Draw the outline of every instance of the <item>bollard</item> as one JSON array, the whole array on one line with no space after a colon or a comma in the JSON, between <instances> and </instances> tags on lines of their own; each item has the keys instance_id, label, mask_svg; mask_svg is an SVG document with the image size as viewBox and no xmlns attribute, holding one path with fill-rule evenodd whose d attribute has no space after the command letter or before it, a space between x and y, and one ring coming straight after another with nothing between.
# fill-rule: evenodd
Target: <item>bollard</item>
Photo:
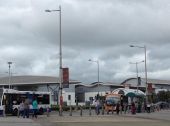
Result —
<instances>
[{"instance_id":1,"label":"bollard","mask_svg":"<svg viewBox=\"0 0 170 126\"><path fill-rule=\"evenodd\" d=\"M20 116L20 108L18 108L17 115L18 119Z\"/></svg>"},{"instance_id":2,"label":"bollard","mask_svg":"<svg viewBox=\"0 0 170 126\"><path fill-rule=\"evenodd\" d=\"M114 107L112 107L112 116L114 112Z\"/></svg>"},{"instance_id":3,"label":"bollard","mask_svg":"<svg viewBox=\"0 0 170 126\"><path fill-rule=\"evenodd\" d=\"M120 104L120 114L122 114L122 106Z\"/></svg>"},{"instance_id":4,"label":"bollard","mask_svg":"<svg viewBox=\"0 0 170 126\"><path fill-rule=\"evenodd\" d=\"M50 110L48 106L47 108L47 117L51 116L50 115Z\"/></svg>"},{"instance_id":5,"label":"bollard","mask_svg":"<svg viewBox=\"0 0 170 126\"><path fill-rule=\"evenodd\" d=\"M70 114L68 115L72 116L72 106L70 106Z\"/></svg>"},{"instance_id":6,"label":"bollard","mask_svg":"<svg viewBox=\"0 0 170 126\"><path fill-rule=\"evenodd\" d=\"M3 112L3 117L6 117L6 113L5 106L4 104L3 110L2 114Z\"/></svg>"},{"instance_id":7,"label":"bollard","mask_svg":"<svg viewBox=\"0 0 170 126\"><path fill-rule=\"evenodd\" d=\"M62 108L62 107L63 106L59 105L59 116L62 116L62 110L63 112Z\"/></svg>"},{"instance_id":8,"label":"bollard","mask_svg":"<svg viewBox=\"0 0 170 126\"><path fill-rule=\"evenodd\" d=\"M80 116L82 116L82 107L80 105Z\"/></svg>"},{"instance_id":9,"label":"bollard","mask_svg":"<svg viewBox=\"0 0 170 126\"><path fill-rule=\"evenodd\" d=\"M89 106L89 114L91 117L91 106Z\"/></svg>"},{"instance_id":10,"label":"bollard","mask_svg":"<svg viewBox=\"0 0 170 126\"><path fill-rule=\"evenodd\" d=\"M104 115L104 106L102 104L102 115Z\"/></svg>"}]
</instances>

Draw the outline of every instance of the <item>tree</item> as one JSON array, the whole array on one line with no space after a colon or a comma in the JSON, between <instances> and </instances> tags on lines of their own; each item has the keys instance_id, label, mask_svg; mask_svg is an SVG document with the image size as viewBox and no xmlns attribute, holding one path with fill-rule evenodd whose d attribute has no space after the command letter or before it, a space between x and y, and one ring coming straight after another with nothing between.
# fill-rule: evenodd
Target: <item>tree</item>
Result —
<instances>
[{"instance_id":1,"label":"tree","mask_svg":"<svg viewBox=\"0 0 170 126\"><path fill-rule=\"evenodd\" d=\"M170 91L160 91L157 95L159 101L161 101L170 102Z\"/></svg>"}]
</instances>

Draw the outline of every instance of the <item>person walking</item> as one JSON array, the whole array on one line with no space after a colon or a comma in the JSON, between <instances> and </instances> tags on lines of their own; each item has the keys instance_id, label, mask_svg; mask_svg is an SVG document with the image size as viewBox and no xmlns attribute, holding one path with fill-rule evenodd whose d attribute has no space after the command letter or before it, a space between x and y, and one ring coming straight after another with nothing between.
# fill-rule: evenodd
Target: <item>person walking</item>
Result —
<instances>
[{"instance_id":1,"label":"person walking","mask_svg":"<svg viewBox=\"0 0 170 126\"><path fill-rule=\"evenodd\" d=\"M38 106L38 104L36 98L34 97L32 104L33 109L33 113L32 117L35 118L33 117L37 118Z\"/></svg>"},{"instance_id":2,"label":"person walking","mask_svg":"<svg viewBox=\"0 0 170 126\"><path fill-rule=\"evenodd\" d=\"M22 100L19 106L19 113L18 117L22 116L23 118L24 114L24 101Z\"/></svg>"},{"instance_id":3,"label":"person walking","mask_svg":"<svg viewBox=\"0 0 170 126\"><path fill-rule=\"evenodd\" d=\"M96 115L99 115L100 111L99 108L100 110L100 105L99 100L95 100L94 102Z\"/></svg>"},{"instance_id":4,"label":"person walking","mask_svg":"<svg viewBox=\"0 0 170 126\"><path fill-rule=\"evenodd\" d=\"M29 103L30 99L29 101L28 96L25 100L24 105L24 114L23 118L26 118L24 117L29 118L29 107L30 101Z\"/></svg>"},{"instance_id":5,"label":"person walking","mask_svg":"<svg viewBox=\"0 0 170 126\"><path fill-rule=\"evenodd\" d=\"M96 104L97 110L97 115L101 114L100 113L100 103L98 99L96 102L97 106Z\"/></svg>"}]
</instances>

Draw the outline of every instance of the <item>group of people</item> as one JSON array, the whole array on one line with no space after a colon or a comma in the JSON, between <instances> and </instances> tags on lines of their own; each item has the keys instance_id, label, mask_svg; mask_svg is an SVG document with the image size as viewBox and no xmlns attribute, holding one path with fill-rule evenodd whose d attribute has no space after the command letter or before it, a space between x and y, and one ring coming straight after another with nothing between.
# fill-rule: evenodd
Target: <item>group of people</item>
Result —
<instances>
[{"instance_id":1,"label":"group of people","mask_svg":"<svg viewBox=\"0 0 170 126\"><path fill-rule=\"evenodd\" d=\"M123 111L125 115L128 110L128 114L131 110L131 114L136 114L136 106L134 102L133 101L130 107L127 103L123 103L117 102L115 106L116 113L118 116L120 112L121 115ZM114 106L113 105L113 107L114 107Z\"/></svg>"},{"instance_id":2,"label":"group of people","mask_svg":"<svg viewBox=\"0 0 170 126\"><path fill-rule=\"evenodd\" d=\"M19 114L18 115L23 117L24 118L29 118L30 108L30 102L29 98L24 99L26 100L22 100L19 106ZM32 116L33 118L37 118L38 106L38 104L36 98L33 98L32 104L33 112Z\"/></svg>"}]
</instances>

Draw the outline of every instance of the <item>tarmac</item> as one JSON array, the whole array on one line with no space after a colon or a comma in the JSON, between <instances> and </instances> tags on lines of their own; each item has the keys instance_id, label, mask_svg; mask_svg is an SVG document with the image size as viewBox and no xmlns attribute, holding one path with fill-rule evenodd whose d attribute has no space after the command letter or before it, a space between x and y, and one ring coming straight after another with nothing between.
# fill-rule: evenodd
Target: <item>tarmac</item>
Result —
<instances>
[{"instance_id":1,"label":"tarmac","mask_svg":"<svg viewBox=\"0 0 170 126\"><path fill-rule=\"evenodd\" d=\"M165 110L163 111L151 113L138 113L135 115L127 114L115 115L117 114L101 115L88 115L87 113L84 115L80 116L78 111L75 115L69 116L69 113L64 113L63 116L59 116L57 112L52 112L48 118L46 114L42 115L39 115L37 119L32 119L31 117L27 119L27 118L18 117L12 116L0 117L0 126L52 126L49 124L72 123L87 123L85 122L92 123L101 123L106 122L104 123L114 122L116 123L121 122L125 122L123 123L130 122L139 122L152 123L150 122L156 123L161 120L170 122L170 110Z\"/></svg>"}]
</instances>

